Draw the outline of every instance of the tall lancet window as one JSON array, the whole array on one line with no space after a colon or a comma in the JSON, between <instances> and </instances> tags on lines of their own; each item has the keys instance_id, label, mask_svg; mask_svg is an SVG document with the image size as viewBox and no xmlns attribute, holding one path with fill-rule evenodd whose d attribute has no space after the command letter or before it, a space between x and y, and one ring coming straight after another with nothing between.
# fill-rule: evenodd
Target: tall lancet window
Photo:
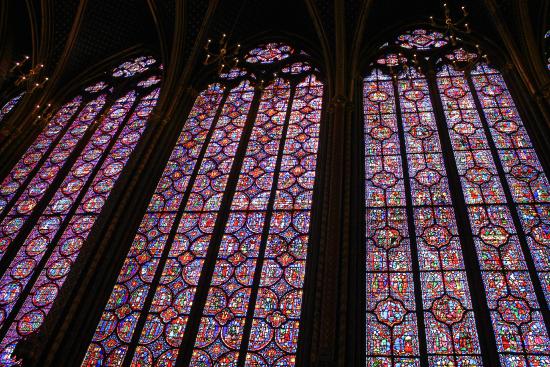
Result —
<instances>
[{"instance_id":1,"label":"tall lancet window","mask_svg":"<svg viewBox=\"0 0 550 367\"><path fill-rule=\"evenodd\" d=\"M180 364L194 366L233 365L271 365L290 366L295 364L301 315L306 261L310 247L310 225L321 117L323 86L307 55L281 43L268 43L248 52L242 67L221 75L218 81L207 86L196 99L136 234L81 366L164 366Z\"/></svg>"},{"instance_id":2,"label":"tall lancet window","mask_svg":"<svg viewBox=\"0 0 550 367\"><path fill-rule=\"evenodd\" d=\"M549 313L550 289L550 185L502 75L476 48L459 39L451 41L436 31L417 29L397 36L397 40L382 47L376 61L370 64L364 82L364 116L366 239L366 366L543 366L550 365Z\"/></svg>"},{"instance_id":3,"label":"tall lancet window","mask_svg":"<svg viewBox=\"0 0 550 367\"><path fill-rule=\"evenodd\" d=\"M146 128L148 118L159 97L160 65L152 57L139 57L123 63L100 81L83 89L81 93L61 107L39 134L2 183L0 193L0 268L5 270L0 276L0 363L7 366L12 363L12 353L17 342L40 327L51 308L96 221Z\"/></svg>"}]
</instances>

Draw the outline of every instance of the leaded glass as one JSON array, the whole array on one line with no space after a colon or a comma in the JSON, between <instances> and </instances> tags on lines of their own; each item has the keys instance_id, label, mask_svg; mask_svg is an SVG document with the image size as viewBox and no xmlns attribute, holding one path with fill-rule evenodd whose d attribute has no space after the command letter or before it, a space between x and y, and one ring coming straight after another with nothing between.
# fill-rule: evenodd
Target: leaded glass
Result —
<instances>
[{"instance_id":1,"label":"leaded glass","mask_svg":"<svg viewBox=\"0 0 550 367\"><path fill-rule=\"evenodd\" d=\"M231 80L231 79L235 79L239 77L245 76L247 73L247 71L243 69L235 67L225 73L221 73L220 76L221 78Z\"/></svg>"},{"instance_id":2,"label":"leaded glass","mask_svg":"<svg viewBox=\"0 0 550 367\"><path fill-rule=\"evenodd\" d=\"M544 223L549 220L548 213L550 202L550 185L510 94L501 74L496 70L485 64L479 64L477 68L472 71L472 80L479 98L506 177L514 202L518 204L517 209L525 231L537 271L545 293L547 302L550 302L550 251L548 247L550 239L550 228Z\"/></svg>"},{"instance_id":3,"label":"leaded glass","mask_svg":"<svg viewBox=\"0 0 550 367\"><path fill-rule=\"evenodd\" d=\"M38 136L9 174L3 181L0 190L0 219L3 216L6 208L12 199L16 196L18 191L26 182L33 172L40 164L41 159L48 154L56 140L70 124L72 116L75 114L82 102L82 98L78 96L63 106L49 122L44 129ZM88 106L87 111L96 110L97 103ZM80 119L84 118L83 114ZM35 187L39 188L40 184Z\"/></svg>"},{"instance_id":4,"label":"leaded glass","mask_svg":"<svg viewBox=\"0 0 550 367\"><path fill-rule=\"evenodd\" d=\"M12 204L8 212L8 207L4 209L5 214L0 225L0 257L4 257L3 256L20 232L21 228L30 216L31 213L45 195L47 190L59 174L63 167L70 158L78 143L84 136L96 120L97 115L100 113L106 101L106 95L103 94L86 105L67 130L40 166L31 181L26 183L26 188ZM81 169L83 175L88 165L84 165ZM19 176L20 172L14 172L13 176ZM14 191L10 196L14 197ZM17 166L14 170L18 170Z\"/></svg>"},{"instance_id":5,"label":"leaded glass","mask_svg":"<svg viewBox=\"0 0 550 367\"><path fill-rule=\"evenodd\" d=\"M153 90L147 84L127 91L119 98L113 101L110 95L116 86L105 92L110 83L101 81L83 89L84 93L62 107L38 136L35 141L2 184L2 208L0 233L1 253L7 263L7 269L0 278L0 293L2 297L0 308L0 356L2 365L14 365L11 355L18 341L32 333L42 325L65 281L105 203L145 130L147 120L158 99L159 89ZM150 67L157 67L155 59L147 58ZM51 187L55 180L61 180L60 187ZM36 222L28 221L32 214L36 215Z\"/></svg>"},{"instance_id":6,"label":"leaded glass","mask_svg":"<svg viewBox=\"0 0 550 367\"><path fill-rule=\"evenodd\" d=\"M323 86L311 73L314 68L305 60L307 54L296 55L292 47L279 43L269 43L249 51L247 62L262 64L279 64L283 76L256 87L247 78L254 78L245 67L232 69L219 77L233 88L211 83L197 98L136 235L82 364L86 366L130 364L136 366L173 365L182 357L191 365L216 365L235 364L239 359L248 366L260 361L288 366L294 365L301 310L302 294L309 237L309 225L316 165ZM189 344L187 349L181 345L186 339Z\"/></svg>"},{"instance_id":7,"label":"leaded glass","mask_svg":"<svg viewBox=\"0 0 550 367\"><path fill-rule=\"evenodd\" d=\"M529 365L537 359L539 363L550 363L548 348L550 342L520 243L520 236L517 232L504 191L502 179L499 175L491 150L490 144L474 100L473 91L471 91L464 73L447 66L436 76L444 108L445 115L453 143L453 149L463 188L477 253L481 266L481 271L501 362L504 366ZM497 100L489 96L504 92L499 85L484 85L482 77L472 77L479 88L478 96L487 96L479 98L485 109L493 107L493 114L498 112L499 102L507 103L506 113L515 113L510 107L512 100L509 94ZM498 150L499 146L507 152L514 149L514 134L509 135L504 127L504 133L492 129L493 140ZM509 116L510 120L503 121L498 114L490 116L485 111L490 126L492 117L502 122L491 129L512 125L514 116ZM512 131L522 135L523 139L527 138L522 126L513 125ZM482 65L476 70L484 70ZM536 356L541 353L547 356Z\"/></svg>"},{"instance_id":8,"label":"leaded glass","mask_svg":"<svg viewBox=\"0 0 550 367\"><path fill-rule=\"evenodd\" d=\"M231 354L238 353L242 339L253 279L258 259L269 198L274 178L275 162L281 140L290 91L289 85L280 80L276 80L266 88L262 95L259 110L248 146L232 203L230 212L215 267L214 274L199 329L190 366L199 366L204 363L212 364L216 361L235 358Z\"/></svg>"},{"instance_id":9,"label":"leaded glass","mask_svg":"<svg viewBox=\"0 0 550 367\"><path fill-rule=\"evenodd\" d=\"M545 61L547 69L550 71L550 30L548 30L545 34L544 39L545 37L545 53L546 59Z\"/></svg>"},{"instance_id":10,"label":"leaded glass","mask_svg":"<svg viewBox=\"0 0 550 367\"><path fill-rule=\"evenodd\" d=\"M250 340L245 366L270 365L293 366L295 362L301 313L304 279L308 248L312 199L316 165L316 155L319 141L320 117L323 89L322 84L312 76L298 85L294 96L277 184L274 203L260 276L260 280L250 335Z\"/></svg>"},{"instance_id":11,"label":"leaded glass","mask_svg":"<svg viewBox=\"0 0 550 367\"><path fill-rule=\"evenodd\" d=\"M479 56L480 46L468 44L457 37L451 42L447 35L428 29L417 29L402 33L393 44L386 43L369 67L374 68L364 80L364 99L366 234L366 338L367 366L477 366L499 364L503 367L550 365L550 340L548 336L547 311L550 289L550 253L548 249L550 234L550 184L501 73L487 63L487 58ZM480 279L483 289L471 282ZM476 254L476 260L461 254Z\"/></svg>"},{"instance_id":12,"label":"leaded glass","mask_svg":"<svg viewBox=\"0 0 550 367\"><path fill-rule=\"evenodd\" d=\"M406 49L412 49L425 50L442 47L448 43L446 38L443 33L437 31L422 29L414 29L416 30L409 31L402 34L397 37L397 44L402 47Z\"/></svg>"},{"instance_id":13,"label":"leaded glass","mask_svg":"<svg viewBox=\"0 0 550 367\"><path fill-rule=\"evenodd\" d=\"M419 366L419 353L418 328L412 269L412 261L406 211L404 182L400 152L400 140L398 134L395 93L392 78L376 69L365 79L364 86L365 184L366 221L367 225L366 293L367 297L366 303L367 361L367 366L392 366L396 363L406 366Z\"/></svg>"},{"instance_id":14,"label":"leaded glass","mask_svg":"<svg viewBox=\"0 0 550 367\"><path fill-rule=\"evenodd\" d=\"M217 84L212 84L198 96L186 122L162 176L133 242L118 279L82 365L93 366L103 363L114 366L121 366L145 302L152 278L147 275L155 272L174 223L176 212L182 204L183 197L205 144L212 147L209 162L214 163L219 142L229 133L237 129L239 137L242 130L242 115L246 113L249 106L243 86L236 89L224 107L226 112L221 120L227 130L219 129L219 138L214 137L211 144L209 133L222 98L223 88ZM189 229L202 228L207 234L211 231L214 221L208 219L208 215L199 215L182 215L180 225L173 244L176 249L198 237L192 230L188 238L185 234ZM167 314L174 314L176 310L186 309L185 291L179 292L180 286L172 289L164 287L158 290L159 298L163 299L166 288L175 300L182 300L169 309ZM136 357L145 360L153 358L142 345L136 353ZM165 311L162 302L156 301L151 305L151 311ZM124 334L117 331L118 325L126 325ZM208 166L216 170L217 166L205 164L204 173L208 173ZM185 319L179 317L173 322L177 324ZM171 358L173 350L169 350L166 358ZM232 111L238 120L229 117ZM177 265L177 258L171 262Z\"/></svg>"},{"instance_id":15,"label":"leaded glass","mask_svg":"<svg viewBox=\"0 0 550 367\"><path fill-rule=\"evenodd\" d=\"M473 366L481 366L479 344L458 234L436 122L429 94L429 89L426 78L411 68L408 75L401 75L398 81L402 121L404 132L414 218L423 303L427 344L430 357L430 365L455 365L466 364Z\"/></svg>"},{"instance_id":16,"label":"leaded glass","mask_svg":"<svg viewBox=\"0 0 550 367\"><path fill-rule=\"evenodd\" d=\"M452 205L438 134L426 79L411 68L407 73L401 74L396 83L399 101L396 106L393 79L376 69L365 81L365 111L367 200L367 333L372 330L374 337L367 341L367 365L391 365L396 358L403 363L419 364L418 358L405 359L404 356L416 356L420 353L415 319L415 301L412 268L412 261L418 262L426 336L431 365L468 363L473 366L481 364L479 345ZM402 142L407 163L406 169L410 178L411 211L414 221L417 259L412 258L406 205L402 166L399 157ZM399 138L399 124L403 128L404 142ZM402 197L395 202L391 195ZM373 193L380 199L372 201ZM397 105L401 118L397 118Z\"/></svg>"},{"instance_id":17,"label":"leaded glass","mask_svg":"<svg viewBox=\"0 0 550 367\"><path fill-rule=\"evenodd\" d=\"M242 133L253 94L251 86L247 82L243 82L240 87L230 92L214 130L189 196L164 268L161 274L160 284L155 293L152 306L147 315L146 323L140 337L139 346L133 359L134 363L145 362L144 356L151 355L152 360L162 359L174 363L178 353L178 348L184 333L189 310L192 305L197 285L221 203L222 198ZM178 317L174 322L181 320L174 329L167 328L157 340L151 333L159 319L158 314L163 305L165 289L178 296L184 304L173 315ZM166 351L170 354L164 357L160 354Z\"/></svg>"},{"instance_id":18,"label":"leaded glass","mask_svg":"<svg viewBox=\"0 0 550 367\"><path fill-rule=\"evenodd\" d=\"M102 81L99 82L86 88L84 88L84 91L89 92L98 92L108 87L108 85L106 82Z\"/></svg>"},{"instance_id":19,"label":"leaded glass","mask_svg":"<svg viewBox=\"0 0 550 367\"><path fill-rule=\"evenodd\" d=\"M5 103L0 110L0 124L8 114L18 103L21 99L25 93L23 92L22 92Z\"/></svg>"},{"instance_id":20,"label":"leaded glass","mask_svg":"<svg viewBox=\"0 0 550 367\"><path fill-rule=\"evenodd\" d=\"M113 70L113 76L127 78L144 72L150 68L157 61L153 58L148 56L142 56L130 61L125 62Z\"/></svg>"},{"instance_id":21,"label":"leaded glass","mask_svg":"<svg viewBox=\"0 0 550 367\"><path fill-rule=\"evenodd\" d=\"M285 44L279 43L269 43L253 49L248 52L246 59L247 62L252 63L260 63L264 64L268 63L272 63L276 61L284 60L294 53L294 49L290 46Z\"/></svg>"}]
</instances>

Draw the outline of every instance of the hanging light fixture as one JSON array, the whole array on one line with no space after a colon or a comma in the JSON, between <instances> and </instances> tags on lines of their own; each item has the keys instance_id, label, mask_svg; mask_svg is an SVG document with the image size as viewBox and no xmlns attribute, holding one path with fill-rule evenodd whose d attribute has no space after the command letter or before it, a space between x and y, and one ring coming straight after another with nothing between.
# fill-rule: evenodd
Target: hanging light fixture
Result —
<instances>
[{"instance_id":1,"label":"hanging light fixture","mask_svg":"<svg viewBox=\"0 0 550 367\"><path fill-rule=\"evenodd\" d=\"M452 45L456 45L457 38L456 35L457 32L463 32L470 33L471 31L469 23L467 22L469 13L465 6L461 6L461 13L459 17L453 18L450 7L449 7L448 3L443 3L444 18L440 19L430 16L430 23L432 27L437 28L444 30L444 34L448 37L452 44Z\"/></svg>"},{"instance_id":2,"label":"hanging light fixture","mask_svg":"<svg viewBox=\"0 0 550 367\"><path fill-rule=\"evenodd\" d=\"M203 63L205 65L218 64L218 73L223 73L221 72L227 71L238 65L239 61L238 54L241 46L239 43L235 46L230 47L228 44L228 36L224 33L220 39L218 43L217 49L211 49L212 40L209 38L204 48L206 52L206 57Z\"/></svg>"},{"instance_id":3,"label":"hanging light fixture","mask_svg":"<svg viewBox=\"0 0 550 367\"><path fill-rule=\"evenodd\" d=\"M25 72L25 66L30 58L29 56L24 56L22 60L15 62L14 66L10 70L10 74L18 74L17 78L14 83L16 87L25 86L28 93L32 93L37 89L41 89L48 82L49 78L45 76L43 78L41 75L44 69L45 65L41 63L35 66L30 68L31 69Z\"/></svg>"},{"instance_id":4,"label":"hanging light fixture","mask_svg":"<svg viewBox=\"0 0 550 367\"><path fill-rule=\"evenodd\" d=\"M206 52L206 57L203 64L206 65L218 64L218 73L222 73L230 70L238 65L240 61L239 54L241 45L237 43L234 47L229 45L229 40L239 19L247 1L248 0L243 0L237 16L236 16L229 34L223 33L218 42L217 41L217 46L213 46L212 39L208 39L204 48Z\"/></svg>"}]
</instances>

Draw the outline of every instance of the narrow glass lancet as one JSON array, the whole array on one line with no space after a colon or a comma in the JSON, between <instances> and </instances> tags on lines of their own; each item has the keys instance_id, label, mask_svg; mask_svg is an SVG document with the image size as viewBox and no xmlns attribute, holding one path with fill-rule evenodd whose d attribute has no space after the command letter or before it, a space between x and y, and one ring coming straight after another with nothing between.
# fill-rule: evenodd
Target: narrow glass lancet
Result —
<instances>
[{"instance_id":1,"label":"narrow glass lancet","mask_svg":"<svg viewBox=\"0 0 550 367\"><path fill-rule=\"evenodd\" d=\"M256 366L270 365L293 366L295 363L302 307L303 289L308 248L311 214L319 138L323 88L323 84L312 76L297 85L294 97L286 134L280 170L277 180L277 185L265 249L265 253L261 270L257 268L256 272L261 271L257 298L255 303L248 350L245 366Z\"/></svg>"},{"instance_id":2,"label":"narrow glass lancet","mask_svg":"<svg viewBox=\"0 0 550 367\"><path fill-rule=\"evenodd\" d=\"M536 268L548 303L550 301L550 185L529 137L502 76L498 71L484 64L479 64L477 68L472 71L472 80L481 103L500 160L504 169L507 181L527 238Z\"/></svg>"},{"instance_id":3,"label":"narrow glass lancet","mask_svg":"<svg viewBox=\"0 0 550 367\"><path fill-rule=\"evenodd\" d=\"M375 69L365 80L364 90L365 102L365 125L367 232L367 332L370 336L367 340L367 365L391 366L395 363L418 365L420 335L417 330L414 282L413 261L417 262L427 349L430 365L481 365L479 345L461 249L434 112L432 107L426 78L412 68L405 73L401 73L394 83L391 77ZM416 245L417 258L412 258L411 238ZM410 192L406 193L404 179L408 175ZM401 157L402 153L408 165L402 166ZM394 96L396 90L399 97L398 101ZM412 226L414 233L408 234ZM399 126L403 132L400 138Z\"/></svg>"},{"instance_id":4,"label":"narrow glass lancet","mask_svg":"<svg viewBox=\"0 0 550 367\"><path fill-rule=\"evenodd\" d=\"M106 102L106 95L102 94L94 100L88 103L81 111L50 153L47 158L41 165L29 183L27 179L27 185L25 189L17 198L13 198L11 209L5 208L4 213L8 214L4 216L0 225L0 257L1 259L17 236L34 209L39 203L54 180L59 174L64 165L69 159L73 150L75 150L78 143L92 126Z\"/></svg>"},{"instance_id":5,"label":"narrow glass lancet","mask_svg":"<svg viewBox=\"0 0 550 367\"><path fill-rule=\"evenodd\" d=\"M196 100L142 222L93 339L82 366L96 366L99 362L118 367L123 362L138 320L144 312L151 312L146 321L148 325L133 358L144 361L155 359L175 359L182 334L166 340L160 353L156 355L148 347L147 331L152 329L148 326L158 320L157 313L177 315L183 312L183 316L169 318L166 330L183 331L192 302L186 295L194 292L207 249L208 239L212 231L223 190L219 192L212 188L225 185L250 104L252 93L250 86L244 83L230 92L224 105L220 106L224 89L218 84L211 84ZM150 310L143 310L145 299L150 291L151 280L156 272L179 208L188 205L196 210L182 214L163 274L162 284L156 292ZM186 273L185 282L172 282L173 273L169 270L185 265L190 275ZM182 202L196 166L200 168L193 187L194 195L189 195L189 204ZM128 326L123 334L116 331L119 324ZM220 117L214 121L219 108L223 108ZM209 177L215 180L216 186L211 187ZM149 275L144 278L140 275L145 271ZM162 301L167 297L171 300L167 304ZM216 128L215 134L209 134L212 128ZM196 248L189 248L192 240ZM222 146L228 146L224 154ZM206 151L201 154L205 143ZM124 309L133 310L129 313Z\"/></svg>"},{"instance_id":6,"label":"narrow glass lancet","mask_svg":"<svg viewBox=\"0 0 550 367\"><path fill-rule=\"evenodd\" d=\"M402 73L398 80L401 115L405 139L406 157L410 182L415 231L425 324L427 349L430 365L481 366L480 349L458 232L435 116L433 111L427 79L411 67L407 73Z\"/></svg>"},{"instance_id":7,"label":"narrow glass lancet","mask_svg":"<svg viewBox=\"0 0 550 367\"><path fill-rule=\"evenodd\" d=\"M159 358L174 363L178 355L178 349L184 334L186 325L195 296L199 279L205 260L214 228L219 212L224 192L227 186L230 172L234 164L238 146L242 136L253 95L253 89L248 82L243 82L240 86L230 91L217 122L212 128L212 135L197 173L177 229L176 235L169 252L167 261L161 274L160 283L155 292L152 305L140 337L139 346L133 359L133 363L142 363ZM158 325L165 326L159 314L165 305L167 291L177 293L182 304L173 315L179 315L177 326L162 333L157 340L155 332ZM211 181L206 177L212 177ZM164 341L170 341L169 345Z\"/></svg>"},{"instance_id":8,"label":"narrow glass lancet","mask_svg":"<svg viewBox=\"0 0 550 367\"><path fill-rule=\"evenodd\" d=\"M158 72L158 62L152 58L146 58L145 65L123 64L115 70L121 77L132 78L119 88L114 76L84 88L81 95L61 107L3 182L0 192L0 257L8 267L0 277L0 364L8 366L15 365L12 352L19 341L33 333L41 326L56 300L94 225L146 128L148 118L158 99L159 89L150 88L156 83L139 85L140 79L152 78L151 74ZM114 101L113 92L120 96ZM149 75L141 77L146 70Z\"/></svg>"},{"instance_id":9,"label":"narrow glass lancet","mask_svg":"<svg viewBox=\"0 0 550 367\"><path fill-rule=\"evenodd\" d=\"M289 102L290 86L281 80L277 80L266 88L262 94L260 106L247 149L221 243L212 281L195 344L191 366L198 366L212 364L216 361L222 364L237 360L242 339L252 284L261 244L270 195L274 179L275 163L281 141L286 112Z\"/></svg>"},{"instance_id":10,"label":"narrow glass lancet","mask_svg":"<svg viewBox=\"0 0 550 367\"><path fill-rule=\"evenodd\" d=\"M510 204L507 200L491 149L487 136L473 97L464 73L446 65L437 75L437 81L451 138L453 151L461 181L472 229L494 331L501 362L503 366L531 366L550 364L549 346L550 342L520 243L518 231L513 222ZM490 96L495 90L503 91L501 86L495 85L482 86L484 74L477 78L476 82ZM494 141L498 148L499 143L511 144L509 135L495 135ZM499 104L492 100L481 98L489 108L489 102L493 103L494 113L499 111ZM518 122L508 119L502 121L503 130ZM514 145L507 145L502 154L514 153ZM510 107L511 98L502 98L508 104L507 113L515 113ZM497 75L490 78L497 81L501 78ZM482 67L477 70L483 71Z\"/></svg>"},{"instance_id":11,"label":"narrow glass lancet","mask_svg":"<svg viewBox=\"0 0 550 367\"><path fill-rule=\"evenodd\" d=\"M366 340L367 366L392 366L400 364L404 366L418 366L420 354L417 315L416 311L410 242L410 234L408 230L404 182L396 108L396 101L392 78L376 68L364 81L365 182L366 230L366 332L368 336Z\"/></svg>"},{"instance_id":12,"label":"narrow glass lancet","mask_svg":"<svg viewBox=\"0 0 550 367\"><path fill-rule=\"evenodd\" d=\"M88 145L88 149L84 149L82 159L75 164L81 167L89 165L89 174L84 174L77 167L69 174L40 219L16 257L12 266L8 269L10 276L0 279L0 285L9 282L13 287L16 283L19 290L24 290L35 271L33 264L39 264L41 259L49 253L49 258L5 337L0 344L0 349L31 333L40 326L51 307L79 252L113 187L145 128L147 119L158 98L158 89L142 99L127 124L123 125L126 115L134 103L135 97L133 92L118 100L112 107ZM5 304L0 307L6 318L13 304ZM80 202L74 215L67 216L80 197ZM43 246L45 251L36 251L37 246ZM82 187L89 187L83 197ZM36 253L30 254L29 248L35 249ZM48 227L46 232L40 230L46 226ZM52 242L58 238L56 247ZM65 226L64 233L58 232ZM64 205L60 209L61 201Z\"/></svg>"},{"instance_id":13,"label":"narrow glass lancet","mask_svg":"<svg viewBox=\"0 0 550 367\"><path fill-rule=\"evenodd\" d=\"M60 108L56 114L49 122L33 143L27 150L9 174L3 181L0 190L0 218L3 218L7 206L17 194L17 193L25 183L29 176L32 176L33 172L40 164L41 159L48 153L55 140L62 134L64 129L70 125L71 119L78 109L82 102L82 97L78 96ZM0 242L0 248L4 248L3 242Z\"/></svg>"},{"instance_id":14,"label":"narrow glass lancet","mask_svg":"<svg viewBox=\"0 0 550 367\"><path fill-rule=\"evenodd\" d=\"M547 309L550 293L550 184L501 73L487 64L486 57L479 54L481 48L431 29L414 29L403 33L381 47L380 57L370 64L374 69L365 79L364 89L367 251L366 278L367 315L366 338L367 366L475 366L490 365L531 367L550 365L550 345Z\"/></svg>"},{"instance_id":15,"label":"narrow glass lancet","mask_svg":"<svg viewBox=\"0 0 550 367\"><path fill-rule=\"evenodd\" d=\"M0 109L0 125L4 119L19 102L25 93L26 92L22 92L5 103Z\"/></svg>"}]
</instances>

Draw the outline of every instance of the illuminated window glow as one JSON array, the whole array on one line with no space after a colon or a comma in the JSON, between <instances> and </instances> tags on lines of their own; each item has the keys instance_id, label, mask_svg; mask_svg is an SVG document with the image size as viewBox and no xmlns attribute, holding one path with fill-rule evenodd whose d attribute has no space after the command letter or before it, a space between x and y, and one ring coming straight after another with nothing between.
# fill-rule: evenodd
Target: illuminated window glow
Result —
<instances>
[{"instance_id":1,"label":"illuminated window glow","mask_svg":"<svg viewBox=\"0 0 550 367\"><path fill-rule=\"evenodd\" d=\"M323 85L310 73L311 67L304 62L292 70L302 80L294 85L282 78L275 79L260 89L251 84L244 69L234 69L220 76L223 80L244 79L231 89L219 84L211 84L197 97L135 237L116 284L81 366L120 366L127 362L137 366L172 365L180 358L191 358L187 363L193 366L220 365L240 359L244 362L290 366L294 364L297 347L306 259L308 250L310 216L315 175ZM274 63L285 59L294 51L288 45L268 44L250 52L259 63ZM189 355L181 357L182 341L193 339Z\"/></svg>"},{"instance_id":2,"label":"illuminated window glow","mask_svg":"<svg viewBox=\"0 0 550 367\"><path fill-rule=\"evenodd\" d=\"M32 333L42 325L64 284L104 205L147 126L147 120L158 99L159 89L136 85L115 101L110 94L116 87L105 93L109 83L102 81L85 88L82 94L61 107L3 182L0 194L0 257L8 263L7 269L0 278L0 361L2 365L13 365L12 353L18 341ZM133 68L125 63L116 69L122 72ZM158 62L148 57L150 69ZM58 188L53 185L56 180L62 180ZM28 220L34 216L38 217L35 222Z\"/></svg>"}]
</instances>

